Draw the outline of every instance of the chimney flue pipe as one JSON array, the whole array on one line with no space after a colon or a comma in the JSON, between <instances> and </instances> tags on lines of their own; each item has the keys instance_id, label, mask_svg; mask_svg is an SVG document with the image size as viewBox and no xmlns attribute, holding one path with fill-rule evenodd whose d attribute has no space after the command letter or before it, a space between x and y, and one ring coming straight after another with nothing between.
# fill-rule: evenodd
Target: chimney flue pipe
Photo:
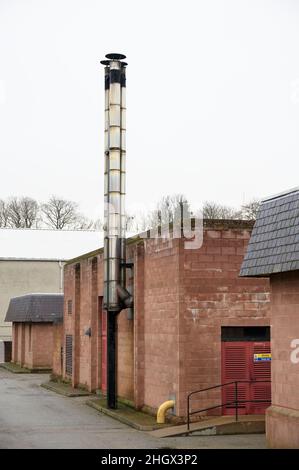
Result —
<instances>
[{"instance_id":1,"label":"chimney flue pipe","mask_svg":"<svg viewBox=\"0 0 299 470\"><path fill-rule=\"evenodd\" d=\"M125 179L126 147L125 143L126 125L126 63L121 61L126 58L123 54L106 54L106 60L100 61L105 67L105 153L104 158L105 162L104 195L105 208L104 219L104 290L103 307L107 312L107 406L113 409L117 408L116 389L116 326L118 313L125 308L133 307L133 299L126 289L126 246Z\"/></svg>"}]
</instances>

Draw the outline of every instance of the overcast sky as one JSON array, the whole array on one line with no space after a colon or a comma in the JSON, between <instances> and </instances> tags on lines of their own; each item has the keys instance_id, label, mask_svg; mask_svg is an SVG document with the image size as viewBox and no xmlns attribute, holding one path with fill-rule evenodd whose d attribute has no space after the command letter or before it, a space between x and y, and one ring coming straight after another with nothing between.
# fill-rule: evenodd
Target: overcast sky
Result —
<instances>
[{"instance_id":1,"label":"overcast sky","mask_svg":"<svg viewBox=\"0 0 299 470\"><path fill-rule=\"evenodd\" d=\"M299 185L299 2L295 0L249 1L177 0L120 0L0 0L0 198L12 195L27 195L43 200L53 193L79 202L83 211L90 217L99 217L103 207L103 67L100 62L108 52L126 53L129 65L127 71L127 206L133 210L141 203L149 206L163 195L180 192L188 197L194 208L206 200L216 200L222 203L236 206L254 197L264 197Z\"/></svg>"}]
</instances>

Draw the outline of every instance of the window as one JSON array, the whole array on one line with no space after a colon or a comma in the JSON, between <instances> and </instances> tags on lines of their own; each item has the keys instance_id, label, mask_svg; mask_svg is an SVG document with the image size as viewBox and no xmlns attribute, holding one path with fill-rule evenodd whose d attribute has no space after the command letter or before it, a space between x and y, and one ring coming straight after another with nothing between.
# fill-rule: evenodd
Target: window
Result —
<instances>
[{"instance_id":1,"label":"window","mask_svg":"<svg viewBox=\"0 0 299 470\"><path fill-rule=\"evenodd\" d=\"M69 315L72 314L72 300L68 300L67 305L67 311Z\"/></svg>"}]
</instances>

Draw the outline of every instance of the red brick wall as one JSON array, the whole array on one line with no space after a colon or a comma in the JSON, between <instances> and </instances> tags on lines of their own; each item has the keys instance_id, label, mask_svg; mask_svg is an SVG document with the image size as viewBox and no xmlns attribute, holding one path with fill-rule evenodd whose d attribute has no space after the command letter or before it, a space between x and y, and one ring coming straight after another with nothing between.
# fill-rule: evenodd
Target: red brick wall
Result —
<instances>
[{"instance_id":1,"label":"red brick wall","mask_svg":"<svg viewBox=\"0 0 299 470\"><path fill-rule=\"evenodd\" d=\"M98 329L97 338L97 372L96 377L97 381L96 388L101 389L102 387L102 334L102 313L103 291L103 274L104 276L103 267L103 255L99 254L97 257L97 273L96 278L94 275L95 287L94 310L97 320L97 331Z\"/></svg>"},{"instance_id":2,"label":"red brick wall","mask_svg":"<svg viewBox=\"0 0 299 470\"><path fill-rule=\"evenodd\" d=\"M24 332L24 365L27 367L32 368L33 366L33 336L34 338L33 331L34 325L26 323L23 324ZM52 353L52 349L50 352Z\"/></svg>"},{"instance_id":3,"label":"red brick wall","mask_svg":"<svg viewBox=\"0 0 299 470\"><path fill-rule=\"evenodd\" d=\"M12 361L31 369L42 367L43 368L52 368L53 344L53 325L50 323L13 323L13 346L12 348L13 352Z\"/></svg>"},{"instance_id":4,"label":"red brick wall","mask_svg":"<svg viewBox=\"0 0 299 470\"><path fill-rule=\"evenodd\" d=\"M248 279L239 277L239 271L250 235L249 230L219 228L219 229L205 229L202 247L196 250L184 249L184 241L181 242L180 294L181 298L179 332L180 330L179 359L181 364L179 378L179 395L177 399L177 413L183 416L186 412L186 396L189 392L221 383L221 326L269 326L269 281L265 279ZM217 390L201 396L200 402L193 401L195 407L205 408L221 402L220 394Z\"/></svg>"},{"instance_id":5,"label":"red brick wall","mask_svg":"<svg viewBox=\"0 0 299 470\"><path fill-rule=\"evenodd\" d=\"M118 389L117 391L119 396L132 401L134 400L134 388L133 365L133 320L127 320L127 310L123 310L118 316L117 325L117 353L118 375Z\"/></svg>"},{"instance_id":6,"label":"red brick wall","mask_svg":"<svg viewBox=\"0 0 299 470\"><path fill-rule=\"evenodd\" d=\"M102 307L102 300L98 293L98 259L94 257L91 263L91 316L90 325L91 329L90 348L89 373L90 375L90 390L95 390L100 387L99 378L99 370L101 358L101 348L100 337L101 327L100 323L101 319L99 313Z\"/></svg>"},{"instance_id":7,"label":"red brick wall","mask_svg":"<svg viewBox=\"0 0 299 470\"><path fill-rule=\"evenodd\" d=\"M80 288L80 316L79 323L80 345L79 344L80 351L79 360L78 383L88 388L90 384L90 348L91 338L84 333L91 327L91 265L92 259L82 261L81 265Z\"/></svg>"},{"instance_id":8,"label":"red brick wall","mask_svg":"<svg viewBox=\"0 0 299 470\"><path fill-rule=\"evenodd\" d=\"M72 380L73 386L81 385L91 391L101 388L101 369L102 363L101 352L102 348L101 339L102 332L101 315L103 280L103 264L102 253L95 257L85 258L78 263L71 264L65 266L65 288L64 325L64 345L67 333L73 335L73 371ZM134 366L133 357L133 320L127 319L127 311L122 311L118 318L118 339L117 343L118 351L117 355L118 367L118 395L130 400L134 400L133 373ZM73 307L72 314L68 314L68 300L72 300ZM65 359L64 362L63 376L67 378L65 371ZM85 334L90 328L91 336Z\"/></svg>"},{"instance_id":9,"label":"red brick wall","mask_svg":"<svg viewBox=\"0 0 299 470\"><path fill-rule=\"evenodd\" d=\"M52 374L55 376L61 376L62 374L62 361L61 348L63 348L63 323L61 322L62 323L53 324L53 347L52 368Z\"/></svg>"},{"instance_id":10,"label":"red brick wall","mask_svg":"<svg viewBox=\"0 0 299 470\"><path fill-rule=\"evenodd\" d=\"M291 361L291 352L295 353L294 348L291 348L291 342L297 338L297 349L299 346L299 271L294 272L278 274L271 276L271 313L272 335L272 406L267 411L266 420L267 440L270 447L283 448L299 448L299 362L295 363ZM299 350L295 355L299 361Z\"/></svg>"},{"instance_id":11,"label":"red brick wall","mask_svg":"<svg viewBox=\"0 0 299 470\"><path fill-rule=\"evenodd\" d=\"M19 328L20 328L19 342L20 348L20 364L23 365L24 365L25 361L25 329L26 325L23 323L21 323Z\"/></svg>"},{"instance_id":12,"label":"red brick wall","mask_svg":"<svg viewBox=\"0 0 299 470\"><path fill-rule=\"evenodd\" d=\"M18 325L17 323L13 323L12 326L12 362L18 362Z\"/></svg>"},{"instance_id":13,"label":"red brick wall","mask_svg":"<svg viewBox=\"0 0 299 470\"><path fill-rule=\"evenodd\" d=\"M144 405L144 389L145 367L145 339L144 324L145 324L144 313L144 247L143 243L139 243L136 247L133 260L134 262L134 317L133 328L134 328L132 341L133 343L133 377L134 399L135 406L139 409Z\"/></svg>"},{"instance_id":14,"label":"red brick wall","mask_svg":"<svg viewBox=\"0 0 299 470\"><path fill-rule=\"evenodd\" d=\"M148 406L156 409L163 401L172 397L176 398L176 415L186 415L186 394L194 389L221 383L221 326L269 326L269 280L239 278L239 270L250 235L250 230L223 228L205 230L203 247L195 250L185 249L183 240L150 240L128 245L128 258L134 261L134 279L128 279L128 283L134 285L134 320L128 319L128 311L121 312L118 319L118 395L134 401L136 407ZM74 336L73 347L74 359L72 385L85 385L90 391L101 387L101 302L103 278L103 262L101 253L89 258L81 258L75 283L76 262L65 267L64 345L66 333ZM71 298L73 302L73 314L67 314L67 302ZM85 331L91 326L91 337L86 336Z\"/></svg>"},{"instance_id":15,"label":"red brick wall","mask_svg":"<svg viewBox=\"0 0 299 470\"><path fill-rule=\"evenodd\" d=\"M35 368L41 367L44 368L52 368L53 344L53 327L52 323L37 323L32 325L32 367Z\"/></svg>"},{"instance_id":16,"label":"red brick wall","mask_svg":"<svg viewBox=\"0 0 299 470\"><path fill-rule=\"evenodd\" d=\"M73 378L67 376L66 371L66 365L65 361L66 357L66 335L72 335L74 338L75 324L74 318L75 314L75 265L66 265L64 268L64 307L63 330L63 379L72 379L72 382L74 382ZM72 305L71 309L71 313L68 312L68 302L71 301Z\"/></svg>"},{"instance_id":17,"label":"red brick wall","mask_svg":"<svg viewBox=\"0 0 299 470\"><path fill-rule=\"evenodd\" d=\"M134 322L133 318L128 318L129 313L128 310L124 310L118 315L117 326L117 355L118 375L117 379L118 385L118 395L131 401L134 401ZM129 261L134 259L135 245L127 248L127 260ZM127 286L132 286L133 282L134 282L132 270L127 270Z\"/></svg>"},{"instance_id":18,"label":"red brick wall","mask_svg":"<svg viewBox=\"0 0 299 470\"><path fill-rule=\"evenodd\" d=\"M12 361L15 362L20 365L23 365L24 361L24 336L25 330L23 326L23 323L13 323L13 340L12 353L13 351L12 357Z\"/></svg>"},{"instance_id":19,"label":"red brick wall","mask_svg":"<svg viewBox=\"0 0 299 470\"><path fill-rule=\"evenodd\" d=\"M145 242L144 267L144 404L155 409L171 396L178 393L179 357L178 341L180 333L179 328L179 303L180 297L179 274L179 240L168 240L162 241L150 240Z\"/></svg>"}]
</instances>

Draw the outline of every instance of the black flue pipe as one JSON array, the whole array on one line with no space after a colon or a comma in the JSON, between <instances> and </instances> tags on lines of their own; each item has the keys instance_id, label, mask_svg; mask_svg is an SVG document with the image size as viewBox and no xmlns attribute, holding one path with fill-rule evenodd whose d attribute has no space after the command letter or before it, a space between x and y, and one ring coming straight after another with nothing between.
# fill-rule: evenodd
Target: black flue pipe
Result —
<instances>
[{"instance_id":1,"label":"black flue pipe","mask_svg":"<svg viewBox=\"0 0 299 470\"><path fill-rule=\"evenodd\" d=\"M117 407L116 372L117 368L116 361L116 337L117 315L114 311L107 311L107 404L108 408L112 409L116 409Z\"/></svg>"}]
</instances>

